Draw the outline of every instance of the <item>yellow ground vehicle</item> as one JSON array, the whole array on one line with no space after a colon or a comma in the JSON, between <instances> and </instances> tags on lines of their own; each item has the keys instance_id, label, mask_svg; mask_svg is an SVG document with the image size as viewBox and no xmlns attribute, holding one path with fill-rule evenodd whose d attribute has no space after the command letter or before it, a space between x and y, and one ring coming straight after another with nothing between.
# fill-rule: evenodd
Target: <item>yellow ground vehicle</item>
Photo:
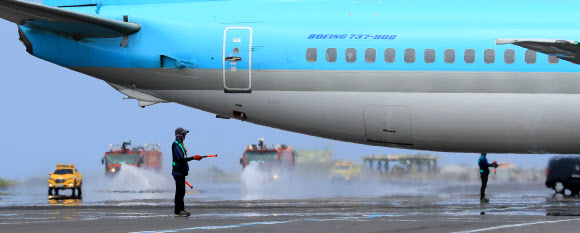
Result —
<instances>
[{"instance_id":1,"label":"yellow ground vehicle","mask_svg":"<svg viewBox=\"0 0 580 233\"><path fill-rule=\"evenodd\" d=\"M331 181L340 181L345 182L343 181L349 182L351 181L360 179L361 172L362 168L360 165L355 164L351 162L337 162L331 169L331 173L330 175Z\"/></svg>"},{"instance_id":2,"label":"yellow ground vehicle","mask_svg":"<svg viewBox=\"0 0 580 233\"><path fill-rule=\"evenodd\" d=\"M52 195L54 189L54 195L59 195L59 190L66 189L72 189L72 196L76 196L75 191L79 191L78 192L79 197L82 193L82 176L80 172L73 166L75 165L69 165L57 164L56 170L52 173L49 174L48 187L49 185L48 191L48 195Z\"/></svg>"}]
</instances>

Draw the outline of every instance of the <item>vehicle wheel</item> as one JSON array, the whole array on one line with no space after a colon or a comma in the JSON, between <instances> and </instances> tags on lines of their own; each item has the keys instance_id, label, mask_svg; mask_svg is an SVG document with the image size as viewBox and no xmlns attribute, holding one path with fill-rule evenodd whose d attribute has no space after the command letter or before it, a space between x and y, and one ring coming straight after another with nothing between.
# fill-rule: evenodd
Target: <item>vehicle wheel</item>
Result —
<instances>
[{"instance_id":1,"label":"vehicle wheel","mask_svg":"<svg viewBox=\"0 0 580 233\"><path fill-rule=\"evenodd\" d=\"M54 189L54 194L55 196L59 196L59 189Z\"/></svg>"},{"instance_id":2,"label":"vehicle wheel","mask_svg":"<svg viewBox=\"0 0 580 233\"><path fill-rule=\"evenodd\" d=\"M83 185L79 186L77 190L78 192L79 197L81 194L82 196L82 186Z\"/></svg>"},{"instance_id":3,"label":"vehicle wheel","mask_svg":"<svg viewBox=\"0 0 580 233\"><path fill-rule=\"evenodd\" d=\"M72 188L71 191L72 189L72 197L75 197L76 195L76 188Z\"/></svg>"},{"instance_id":4,"label":"vehicle wheel","mask_svg":"<svg viewBox=\"0 0 580 233\"><path fill-rule=\"evenodd\" d=\"M554 190L557 192L555 193L564 194L565 190L564 184L562 182L558 181L556 181L556 183L554 185Z\"/></svg>"},{"instance_id":5,"label":"vehicle wheel","mask_svg":"<svg viewBox=\"0 0 580 233\"><path fill-rule=\"evenodd\" d=\"M48 188L48 195L51 196L52 196L53 189L52 188Z\"/></svg>"}]
</instances>

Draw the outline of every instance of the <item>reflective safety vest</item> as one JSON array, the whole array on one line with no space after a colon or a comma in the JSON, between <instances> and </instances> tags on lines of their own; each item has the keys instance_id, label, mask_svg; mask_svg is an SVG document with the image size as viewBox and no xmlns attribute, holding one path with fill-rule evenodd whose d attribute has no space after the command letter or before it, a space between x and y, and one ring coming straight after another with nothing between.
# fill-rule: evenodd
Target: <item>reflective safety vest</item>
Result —
<instances>
[{"instance_id":1,"label":"reflective safety vest","mask_svg":"<svg viewBox=\"0 0 580 233\"><path fill-rule=\"evenodd\" d=\"M480 168L480 173L483 174L485 169L486 170L489 171L488 166L489 168L489 165L487 161L487 158L483 157L485 156L480 156L480 158L478 160L478 164ZM485 160L486 162L483 167L482 164L482 160Z\"/></svg>"},{"instance_id":2,"label":"reflective safety vest","mask_svg":"<svg viewBox=\"0 0 580 233\"><path fill-rule=\"evenodd\" d=\"M180 142L176 140L176 141L173 142L176 143L181 148L184 155L184 158L187 158L187 155L183 146ZM172 166L175 166L176 165L175 162L172 162Z\"/></svg>"}]
</instances>

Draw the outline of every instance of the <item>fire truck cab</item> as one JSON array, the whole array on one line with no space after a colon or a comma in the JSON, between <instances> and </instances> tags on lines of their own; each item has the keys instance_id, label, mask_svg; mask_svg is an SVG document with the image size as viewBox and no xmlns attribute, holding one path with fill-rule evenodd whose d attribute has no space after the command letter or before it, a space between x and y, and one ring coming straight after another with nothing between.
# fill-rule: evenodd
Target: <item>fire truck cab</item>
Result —
<instances>
[{"instance_id":1,"label":"fire truck cab","mask_svg":"<svg viewBox=\"0 0 580 233\"><path fill-rule=\"evenodd\" d=\"M113 175L119 172L122 165L156 170L154 171L161 171L162 165L162 160L163 156L159 144L149 144L141 145L131 148L129 148L131 141L127 142L124 142L120 148L116 145L110 144L111 150L105 153L101 161L105 166L105 175Z\"/></svg>"},{"instance_id":2,"label":"fire truck cab","mask_svg":"<svg viewBox=\"0 0 580 233\"><path fill-rule=\"evenodd\" d=\"M264 171L272 171L274 179L278 179L278 175L282 173L291 172L294 170L295 158L295 152L289 147L285 145L281 144L271 148L267 147L263 142L263 139L259 139L259 144L252 144L247 147L240 160L240 164L245 168L252 164L256 164Z\"/></svg>"}]
</instances>

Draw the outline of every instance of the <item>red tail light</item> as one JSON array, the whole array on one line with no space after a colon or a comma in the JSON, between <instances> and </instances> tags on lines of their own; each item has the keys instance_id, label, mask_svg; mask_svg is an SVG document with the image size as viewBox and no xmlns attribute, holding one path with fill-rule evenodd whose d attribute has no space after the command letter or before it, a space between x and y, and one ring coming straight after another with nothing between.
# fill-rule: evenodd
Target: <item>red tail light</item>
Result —
<instances>
[{"instance_id":1,"label":"red tail light","mask_svg":"<svg viewBox=\"0 0 580 233\"><path fill-rule=\"evenodd\" d=\"M549 175L550 171L550 169L548 168L546 168L545 173L546 177Z\"/></svg>"}]
</instances>

